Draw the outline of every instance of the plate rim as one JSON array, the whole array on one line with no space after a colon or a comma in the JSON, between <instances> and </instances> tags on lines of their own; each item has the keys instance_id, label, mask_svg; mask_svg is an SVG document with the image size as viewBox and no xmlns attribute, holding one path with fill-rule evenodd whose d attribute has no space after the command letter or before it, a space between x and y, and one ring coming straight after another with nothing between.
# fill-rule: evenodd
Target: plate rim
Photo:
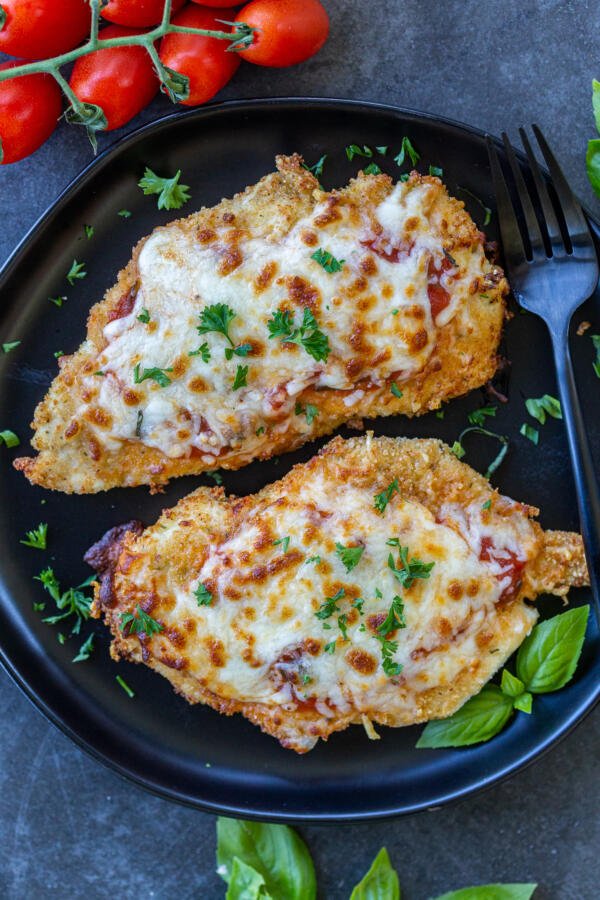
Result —
<instances>
[{"instance_id":1,"label":"plate rim","mask_svg":"<svg viewBox=\"0 0 600 900\"><path fill-rule=\"evenodd\" d=\"M469 785L446 791L433 802L402 803L397 800L384 809L331 813L295 812L249 809L240 804L203 800L141 774L132 767L127 767L96 748L93 743L76 732L53 707L44 700L20 672L0 639L0 665L33 706L54 726L90 757L125 780L133 783L155 796L206 812L256 820L283 823L348 823L384 820L423 811L431 811L474 795L502 782L536 762L567 737L593 710L600 700L600 684L572 709L560 729L511 763L500 768ZM216 101L196 108L168 113L142 125L116 140L95 157L76 174L25 233L0 269L0 292L33 243L38 230L82 189L100 164L117 156L130 144L187 119L201 119L219 111L243 111L283 105L314 106L375 110L445 125L479 138L484 138L489 132L458 120L411 108L361 99L314 96L283 95ZM600 226L584 205L587 218L597 235L600 231ZM524 154L515 147L518 158L525 159ZM500 138L490 135L495 142L501 145Z\"/></svg>"}]
</instances>

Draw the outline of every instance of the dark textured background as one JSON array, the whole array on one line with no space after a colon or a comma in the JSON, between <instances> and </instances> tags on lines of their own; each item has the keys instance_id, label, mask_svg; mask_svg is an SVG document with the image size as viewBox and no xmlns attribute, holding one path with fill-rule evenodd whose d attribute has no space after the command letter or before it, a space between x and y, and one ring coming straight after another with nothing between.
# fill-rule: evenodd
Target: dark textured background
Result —
<instances>
[{"instance_id":1,"label":"dark textured background","mask_svg":"<svg viewBox=\"0 0 600 900\"><path fill-rule=\"evenodd\" d=\"M549 137L574 187L599 215L600 205L586 183L584 161L586 141L593 131L590 98L591 78L600 76L598 12L595 0L374 0L324 0L333 20L330 41L316 58L291 70L263 70L243 65L221 98L295 94L351 97L394 103L462 120L495 133L537 121ZM41 717L4 674L0 673L2 728L0 734L0 897L15 900L23 898L222 898L225 890L214 872L215 818L151 797L89 759ZM302 829L317 863L322 898L345 900L381 845L386 844L399 872L405 900L421 900L451 888L489 881L538 881L538 900L594 900L599 896L600 860L599 778L600 713L597 709L560 747L510 781L456 806L386 823L340 827L307 827ZM29 160L0 170L0 263L48 205L90 159L90 150L80 130L62 125L47 144ZM161 97L134 122L135 126L170 111L169 103ZM117 132L99 139L101 149L121 135Z\"/></svg>"}]
</instances>

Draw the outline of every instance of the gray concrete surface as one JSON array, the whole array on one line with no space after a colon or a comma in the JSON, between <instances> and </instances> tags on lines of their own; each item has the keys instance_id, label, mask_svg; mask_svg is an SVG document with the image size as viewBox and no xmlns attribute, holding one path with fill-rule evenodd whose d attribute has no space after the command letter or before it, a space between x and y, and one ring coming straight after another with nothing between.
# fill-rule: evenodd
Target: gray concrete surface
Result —
<instances>
[{"instance_id":1,"label":"gray concrete surface","mask_svg":"<svg viewBox=\"0 0 600 900\"><path fill-rule=\"evenodd\" d=\"M586 141L593 131L590 97L591 78L600 76L600 39L597 4L591 0L379 0L324 0L333 20L330 40L318 57L292 70L271 71L243 66L221 97L226 98L292 94L343 96L395 103L459 119L496 133L535 120L546 130L574 186L600 215L600 204L586 184L584 161ZM0 898L53 898L221 898L225 890L214 872L215 818L149 796L89 759L41 717L6 676L0 672ZM487 793L450 808L385 823L340 827L302 828L317 863L322 898L345 899L381 845L386 844L399 873L406 900L423 900L450 888L489 881L539 881L539 900L593 900L600 895L598 788L600 716L598 709L562 744L533 767ZM46 146L27 162L0 170L0 261L4 260L24 233L91 156L84 136L76 129L62 125ZM156 100L129 128L169 111L166 100ZM101 148L121 135L100 137Z\"/></svg>"}]
</instances>

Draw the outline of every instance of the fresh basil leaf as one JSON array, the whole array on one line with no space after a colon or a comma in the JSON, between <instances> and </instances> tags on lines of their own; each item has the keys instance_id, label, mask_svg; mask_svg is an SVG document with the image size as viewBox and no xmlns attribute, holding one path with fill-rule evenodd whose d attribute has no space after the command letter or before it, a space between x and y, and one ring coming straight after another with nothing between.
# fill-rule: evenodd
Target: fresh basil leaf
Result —
<instances>
[{"instance_id":1,"label":"fresh basil leaf","mask_svg":"<svg viewBox=\"0 0 600 900\"><path fill-rule=\"evenodd\" d=\"M432 899L434 900L530 900L538 885L534 883L514 883L512 884L492 884L469 887L449 892Z\"/></svg>"},{"instance_id":2,"label":"fresh basil leaf","mask_svg":"<svg viewBox=\"0 0 600 900\"><path fill-rule=\"evenodd\" d=\"M590 606L586 605L566 611L536 625L519 649L517 657L517 674L527 690L536 693L543 693L559 690L572 678L576 668L584 641Z\"/></svg>"},{"instance_id":3,"label":"fresh basil leaf","mask_svg":"<svg viewBox=\"0 0 600 900\"><path fill-rule=\"evenodd\" d=\"M516 698L524 692L524 684L520 679L513 675L505 668L502 673L501 682L501 690L507 697Z\"/></svg>"},{"instance_id":4,"label":"fresh basil leaf","mask_svg":"<svg viewBox=\"0 0 600 900\"><path fill-rule=\"evenodd\" d=\"M480 693L470 699L449 718L429 722L424 729L416 745L417 748L436 748L468 746L477 743L487 741L499 732L507 722L511 715L513 707L512 699L504 695L497 685L489 684L484 686Z\"/></svg>"},{"instance_id":5,"label":"fresh basil leaf","mask_svg":"<svg viewBox=\"0 0 600 900\"><path fill-rule=\"evenodd\" d=\"M316 879L313 864L308 849L297 833L287 826L218 817L217 823L217 857L218 871L227 883L231 882L234 860L236 856L263 876L267 891L275 898L284 897L288 900L313 900L316 896Z\"/></svg>"},{"instance_id":6,"label":"fresh basil leaf","mask_svg":"<svg viewBox=\"0 0 600 900\"><path fill-rule=\"evenodd\" d=\"M600 139L593 139L588 141L586 156L586 166L588 178L595 193L600 197Z\"/></svg>"},{"instance_id":7,"label":"fresh basil leaf","mask_svg":"<svg viewBox=\"0 0 600 900\"><path fill-rule=\"evenodd\" d=\"M527 714L531 714L532 708L533 698L531 692L524 692L514 699L513 704L514 708Z\"/></svg>"},{"instance_id":8,"label":"fresh basil leaf","mask_svg":"<svg viewBox=\"0 0 600 900\"><path fill-rule=\"evenodd\" d=\"M350 900L400 900L400 888L397 874L391 865L387 850L384 846L378 853L366 874L354 888L350 896Z\"/></svg>"},{"instance_id":9,"label":"fresh basil leaf","mask_svg":"<svg viewBox=\"0 0 600 900\"><path fill-rule=\"evenodd\" d=\"M229 884L226 896L226 900L267 900L272 896L262 889L265 888L265 881L262 875L253 868L245 863L237 857L234 857Z\"/></svg>"},{"instance_id":10,"label":"fresh basil leaf","mask_svg":"<svg viewBox=\"0 0 600 900\"><path fill-rule=\"evenodd\" d=\"M592 102L595 121L597 131L600 133L600 82L593 78L592 83Z\"/></svg>"}]
</instances>

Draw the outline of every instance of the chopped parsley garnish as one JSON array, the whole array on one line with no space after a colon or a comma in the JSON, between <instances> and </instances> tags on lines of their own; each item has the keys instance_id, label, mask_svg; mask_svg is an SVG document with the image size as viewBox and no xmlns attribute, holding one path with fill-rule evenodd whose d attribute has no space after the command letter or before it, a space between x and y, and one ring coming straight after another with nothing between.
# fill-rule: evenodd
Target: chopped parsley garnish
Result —
<instances>
[{"instance_id":1,"label":"chopped parsley garnish","mask_svg":"<svg viewBox=\"0 0 600 900\"><path fill-rule=\"evenodd\" d=\"M339 612L339 608L337 605L337 601L341 599L345 596L345 588L340 588L333 597L326 597L324 601L314 615L321 620L324 620L332 616L335 612Z\"/></svg>"},{"instance_id":2,"label":"chopped parsley garnish","mask_svg":"<svg viewBox=\"0 0 600 900\"><path fill-rule=\"evenodd\" d=\"M72 660L73 663L83 662L88 660L93 650L94 634L90 634L88 638L84 642L79 649L77 654Z\"/></svg>"},{"instance_id":3,"label":"chopped parsley garnish","mask_svg":"<svg viewBox=\"0 0 600 900\"><path fill-rule=\"evenodd\" d=\"M499 466L508 452L509 442L507 437L488 430L478 426L472 426L463 430L456 441L452 444L451 451L458 459L464 458L466 452L462 442L465 436L470 433L478 433L488 437L494 438L500 442L501 448L497 455L488 466L484 477L488 479Z\"/></svg>"},{"instance_id":4,"label":"chopped parsley garnish","mask_svg":"<svg viewBox=\"0 0 600 900\"><path fill-rule=\"evenodd\" d=\"M84 225L84 229L86 236L88 240L92 238L95 230L93 226L89 225L85 224L87 225Z\"/></svg>"},{"instance_id":5,"label":"chopped parsley garnish","mask_svg":"<svg viewBox=\"0 0 600 900\"><path fill-rule=\"evenodd\" d=\"M52 568L47 566L35 579L41 582L45 590L50 594L61 614L44 618L42 621L47 624L53 625L71 616L75 616L75 623L71 630L71 634L79 634L82 621L89 619L90 614L91 598L85 595L80 589L89 585L89 579L74 588L70 588L65 591L61 592L59 583Z\"/></svg>"},{"instance_id":6,"label":"chopped parsley garnish","mask_svg":"<svg viewBox=\"0 0 600 900\"><path fill-rule=\"evenodd\" d=\"M73 286L76 280L80 280L85 278L87 274L85 267L85 263L78 263L76 259L74 259L70 269L66 276L66 278L70 285Z\"/></svg>"},{"instance_id":7,"label":"chopped parsley garnish","mask_svg":"<svg viewBox=\"0 0 600 900\"><path fill-rule=\"evenodd\" d=\"M336 640L333 640L325 645L324 648L324 652L331 654L335 653L336 644Z\"/></svg>"},{"instance_id":8,"label":"chopped parsley garnish","mask_svg":"<svg viewBox=\"0 0 600 900\"><path fill-rule=\"evenodd\" d=\"M2 344L2 349L5 354L10 352L21 344L20 340L8 342Z\"/></svg>"},{"instance_id":9,"label":"chopped parsley garnish","mask_svg":"<svg viewBox=\"0 0 600 900\"><path fill-rule=\"evenodd\" d=\"M130 211L126 209L122 209L117 213L120 217L124 218L128 218L132 215Z\"/></svg>"},{"instance_id":10,"label":"chopped parsley garnish","mask_svg":"<svg viewBox=\"0 0 600 900\"><path fill-rule=\"evenodd\" d=\"M20 444L20 440L16 434L12 430L6 429L0 432L0 443L4 443L7 448L12 448L17 446Z\"/></svg>"},{"instance_id":11,"label":"chopped parsley garnish","mask_svg":"<svg viewBox=\"0 0 600 900\"><path fill-rule=\"evenodd\" d=\"M196 328L200 335L213 332L218 333L225 337L230 346L226 348L224 352L226 359L230 360L234 355L244 357L252 350L252 345L248 343L235 345L229 334L229 325L236 316L236 312L223 302L207 306L202 312L200 318L200 325ZM207 345L203 344L198 350L189 355L201 354L204 361L208 362L210 358L210 352ZM203 348L207 349L202 353Z\"/></svg>"},{"instance_id":12,"label":"chopped parsley garnish","mask_svg":"<svg viewBox=\"0 0 600 900\"><path fill-rule=\"evenodd\" d=\"M485 510L490 510L492 502L491 499L489 499L484 503L482 505L482 509Z\"/></svg>"},{"instance_id":13,"label":"chopped parsley garnish","mask_svg":"<svg viewBox=\"0 0 600 900\"><path fill-rule=\"evenodd\" d=\"M294 343L301 346L317 361L326 361L330 352L328 337L320 330L313 314L309 309L304 308L302 324L298 327L294 327L294 319L292 314L287 310L278 309L268 321L269 339L279 338L282 343Z\"/></svg>"},{"instance_id":14,"label":"chopped parsley garnish","mask_svg":"<svg viewBox=\"0 0 600 900\"><path fill-rule=\"evenodd\" d=\"M190 351L188 355L191 356L201 356L203 362L207 363L211 360L211 355L210 350L208 345L205 341L200 347L193 351Z\"/></svg>"},{"instance_id":15,"label":"chopped parsley garnish","mask_svg":"<svg viewBox=\"0 0 600 900\"><path fill-rule=\"evenodd\" d=\"M164 630L163 625L148 614L137 604L133 613L122 613L120 619L120 625L121 629L125 635L146 633L149 637Z\"/></svg>"},{"instance_id":16,"label":"chopped parsley garnish","mask_svg":"<svg viewBox=\"0 0 600 900\"><path fill-rule=\"evenodd\" d=\"M325 154L314 164L310 166L303 163L303 167L310 172L318 179L320 178L323 172L324 163L327 158L327 154Z\"/></svg>"},{"instance_id":17,"label":"chopped parsley garnish","mask_svg":"<svg viewBox=\"0 0 600 900\"><path fill-rule=\"evenodd\" d=\"M437 419L443 420L445 416L445 410L441 409L438 409L435 413Z\"/></svg>"},{"instance_id":18,"label":"chopped parsley garnish","mask_svg":"<svg viewBox=\"0 0 600 900\"><path fill-rule=\"evenodd\" d=\"M364 552L364 546L347 547L336 541L336 554L340 559L345 568L348 573L357 566Z\"/></svg>"},{"instance_id":19,"label":"chopped parsley garnish","mask_svg":"<svg viewBox=\"0 0 600 900\"><path fill-rule=\"evenodd\" d=\"M55 351L54 354L53 354L56 359L58 359L64 355L65 355L64 351L62 350L58 350L60 351Z\"/></svg>"},{"instance_id":20,"label":"chopped parsley garnish","mask_svg":"<svg viewBox=\"0 0 600 900\"><path fill-rule=\"evenodd\" d=\"M45 550L47 546L47 535L48 523L40 523L37 528L26 532L26 539L20 540L20 543L26 546L37 549Z\"/></svg>"},{"instance_id":21,"label":"chopped parsley garnish","mask_svg":"<svg viewBox=\"0 0 600 900\"><path fill-rule=\"evenodd\" d=\"M115 679L120 686L124 691L130 699L135 698L135 693L134 692L120 675L117 675Z\"/></svg>"},{"instance_id":22,"label":"chopped parsley garnish","mask_svg":"<svg viewBox=\"0 0 600 900\"><path fill-rule=\"evenodd\" d=\"M207 589L204 583L199 583L198 586L194 592L194 596L195 596L197 600L198 606L207 606L211 605L213 597L212 593Z\"/></svg>"},{"instance_id":23,"label":"chopped parsley garnish","mask_svg":"<svg viewBox=\"0 0 600 900\"><path fill-rule=\"evenodd\" d=\"M218 470L205 471L205 474L209 477L213 479L217 485L222 485L223 479L221 475Z\"/></svg>"},{"instance_id":24,"label":"chopped parsley garnish","mask_svg":"<svg viewBox=\"0 0 600 900\"><path fill-rule=\"evenodd\" d=\"M345 260L339 260L333 256L334 255L320 247L315 252L311 254L311 259L315 260L325 271L332 274L342 270Z\"/></svg>"},{"instance_id":25,"label":"chopped parsley garnish","mask_svg":"<svg viewBox=\"0 0 600 900\"><path fill-rule=\"evenodd\" d=\"M304 674L302 677L302 684L305 685L311 682L312 680L311 676L307 675L309 674Z\"/></svg>"},{"instance_id":26,"label":"chopped parsley garnish","mask_svg":"<svg viewBox=\"0 0 600 900\"><path fill-rule=\"evenodd\" d=\"M158 209L178 209L186 202L190 199L189 186L178 183L181 175L181 170L177 171L176 175L171 178L164 178L155 174L150 168L146 167L143 178L138 182L138 186L143 190L144 195L158 194Z\"/></svg>"},{"instance_id":27,"label":"chopped parsley garnish","mask_svg":"<svg viewBox=\"0 0 600 900\"><path fill-rule=\"evenodd\" d=\"M366 166L364 170L364 174L371 175L376 175L381 174L382 171L379 165L373 162L372 162Z\"/></svg>"},{"instance_id":28,"label":"chopped parsley garnish","mask_svg":"<svg viewBox=\"0 0 600 900\"><path fill-rule=\"evenodd\" d=\"M529 414L541 424L545 424L547 414L553 418L558 419L562 419L562 413L560 401L550 395L546 394L539 398L530 398L525 400L526 408Z\"/></svg>"},{"instance_id":29,"label":"chopped parsley garnish","mask_svg":"<svg viewBox=\"0 0 600 900\"><path fill-rule=\"evenodd\" d=\"M600 335L594 334L590 335L594 348L596 352L596 358L592 363L596 376L600 379Z\"/></svg>"},{"instance_id":30,"label":"chopped parsley garnish","mask_svg":"<svg viewBox=\"0 0 600 900\"><path fill-rule=\"evenodd\" d=\"M239 357L246 357L252 349L252 344L248 343L244 343L246 344L241 344L233 348L229 347L225 349L224 354L226 359L230 360L234 354Z\"/></svg>"},{"instance_id":31,"label":"chopped parsley garnish","mask_svg":"<svg viewBox=\"0 0 600 900\"><path fill-rule=\"evenodd\" d=\"M434 176L440 178L443 176L443 169L437 166L431 165L429 165L429 174L430 176Z\"/></svg>"},{"instance_id":32,"label":"chopped parsley garnish","mask_svg":"<svg viewBox=\"0 0 600 900\"><path fill-rule=\"evenodd\" d=\"M141 432L143 420L143 410L138 410L137 414L135 432L136 437L141 438Z\"/></svg>"},{"instance_id":33,"label":"chopped parsley garnish","mask_svg":"<svg viewBox=\"0 0 600 900\"><path fill-rule=\"evenodd\" d=\"M48 300L52 303L59 308L62 307L63 303L67 298L66 296L58 296L56 297L49 297Z\"/></svg>"},{"instance_id":34,"label":"chopped parsley garnish","mask_svg":"<svg viewBox=\"0 0 600 900\"><path fill-rule=\"evenodd\" d=\"M256 429L255 434L257 437L260 436L265 433L265 426L260 426Z\"/></svg>"},{"instance_id":35,"label":"chopped parsley garnish","mask_svg":"<svg viewBox=\"0 0 600 900\"><path fill-rule=\"evenodd\" d=\"M388 147L387 145L385 146L378 146L375 148L380 155L385 156L387 153Z\"/></svg>"},{"instance_id":36,"label":"chopped parsley garnish","mask_svg":"<svg viewBox=\"0 0 600 900\"><path fill-rule=\"evenodd\" d=\"M306 559L305 562L307 564L315 563L316 564L320 564L321 562L321 558L319 555L315 555Z\"/></svg>"},{"instance_id":37,"label":"chopped parsley garnish","mask_svg":"<svg viewBox=\"0 0 600 900\"><path fill-rule=\"evenodd\" d=\"M373 156L373 152L370 147L363 145L362 148L356 144L351 144L345 148L345 150L348 160L352 161L356 155L357 156L365 158L370 158Z\"/></svg>"},{"instance_id":38,"label":"chopped parsley garnish","mask_svg":"<svg viewBox=\"0 0 600 900\"><path fill-rule=\"evenodd\" d=\"M409 177L409 173L404 173L400 175L399 180L399 181L404 183L408 181L410 176Z\"/></svg>"},{"instance_id":39,"label":"chopped parsley garnish","mask_svg":"<svg viewBox=\"0 0 600 900\"><path fill-rule=\"evenodd\" d=\"M281 546L282 551L284 554L287 553L290 541L290 536L286 536L284 537L273 541L273 546Z\"/></svg>"},{"instance_id":40,"label":"chopped parsley garnish","mask_svg":"<svg viewBox=\"0 0 600 900\"><path fill-rule=\"evenodd\" d=\"M392 394L398 399L402 398L403 394L402 392L397 385L396 382L392 382L390 389Z\"/></svg>"},{"instance_id":41,"label":"chopped parsley garnish","mask_svg":"<svg viewBox=\"0 0 600 900\"><path fill-rule=\"evenodd\" d=\"M470 424L480 426L484 426L486 417L495 417L497 409L497 407L495 406L490 405L476 410L468 414L468 420Z\"/></svg>"},{"instance_id":42,"label":"chopped parsley garnish","mask_svg":"<svg viewBox=\"0 0 600 900\"><path fill-rule=\"evenodd\" d=\"M346 642L348 641L347 626L347 614L343 612L337 619L338 626L342 635L343 640Z\"/></svg>"},{"instance_id":43,"label":"chopped parsley garnish","mask_svg":"<svg viewBox=\"0 0 600 900\"><path fill-rule=\"evenodd\" d=\"M401 546L399 538L392 538L385 543L389 546L393 546L398 548L399 554L397 563L394 563L393 553L390 553L388 557L388 565L394 576L400 583L406 589L410 588L416 579L424 579L428 578L435 563L425 563L414 556L409 562L408 556L409 548Z\"/></svg>"},{"instance_id":44,"label":"chopped parsley garnish","mask_svg":"<svg viewBox=\"0 0 600 900\"><path fill-rule=\"evenodd\" d=\"M105 372L99 370L95 372L92 374L97 377L105 377ZM64 355L61 351L60 355Z\"/></svg>"},{"instance_id":45,"label":"chopped parsley garnish","mask_svg":"<svg viewBox=\"0 0 600 900\"><path fill-rule=\"evenodd\" d=\"M399 486L396 477L388 486L385 490L374 496L374 506L378 511L382 513L384 512L394 493L399 493Z\"/></svg>"},{"instance_id":46,"label":"chopped parsley garnish","mask_svg":"<svg viewBox=\"0 0 600 900\"><path fill-rule=\"evenodd\" d=\"M358 610L360 615L364 615L363 614L364 599L359 597L352 601L351 606Z\"/></svg>"},{"instance_id":47,"label":"chopped parsley garnish","mask_svg":"<svg viewBox=\"0 0 600 900\"><path fill-rule=\"evenodd\" d=\"M244 366L238 365L237 367L235 376L232 388L233 391L240 389L239 388L247 386L247 378L249 366Z\"/></svg>"},{"instance_id":48,"label":"chopped parsley garnish","mask_svg":"<svg viewBox=\"0 0 600 900\"><path fill-rule=\"evenodd\" d=\"M136 318L141 322L147 325L150 321L150 316L149 312L147 308L143 307L141 313Z\"/></svg>"},{"instance_id":49,"label":"chopped parsley garnish","mask_svg":"<svg viewBox=\"0 0 600 900\"><path fill-rule=\"evenodd\" d=\"M159 386L164 388L170 384L171 380L166 373L174 370L171 368L166 368L164 369L155 367L149 368L144 368L140 375L140 365L138 362L134 369L134 383L138 384L147 379L153 379Z\"/></svg>"},{"instance_id":50,"label":"chopped parsley garnish","mask_svg":"<svg viewBox=\"0 0 600 900\"><path fill-rule=\"evenodd\" d=\"M61 632L60 631L57 635L57 639L60 644L64 645L66 640L66 636Z\"/></svg>"},{"instance_id":51,"label":"chopped parsley garnish","mask_svg":"<svg viewBox=\"0 0 600 900\"><path fill-rule=\"evenodd\" d=\"M460 186L457 186L456 190L468 195L482 208L484 212L484 216L483 227L486 227L490 223L492 212L490 208L484 205L481 199L467 189Z\"/></svg>"},{"instance_id":52,"label":"chopped parsley garnish","mask_svg":"<svg viewBox=\"0 0 600 900\"><path fill-rule=\"evenodd\" d=\"M377 630L382 637L386 637L390 632L400 628L406 628L406 623L404 613L404 605L400 596L395 595L390 606L386 619L382 623Z\"/></svg>"},{"instance_id":53,"label":"chopped parsley garnish","mask_svg":"<svg viewBox=\"0 0 600 900\"><path fill-rule=\"evenodd\" d=\"M394 159L398 166L404 165L406 153L409 157L413 166L417 163L420 157L419 153L416 150L407 136L403 136L400 152Z\"/></svg>"},{"instance_id":54,"label":"chopped parsley garnish","mask_svg":"<svg viewBox=\"0 0 600 900\"><path fill-rule=\"evenodd\" d=\"M520 429L520 433L527 438L537 446L539 442L539 433L538 429L534 427L527 423L523 423Z\"/></svg>"},{"instance_id":55,"label":"chopped parsley garnish","mask_svg":"<svg viewBox=\"0 0 600 900\"><path fill-rule=\"evenodd\" d=\"M398 663L394 663L392 658L393 654L397 651L398 645L396 641L389 641L384 638L379 638L382 656L382 667L386 676L391 678L397 676L402 672L403 666Z\"/></svg>"},{"instance_id":56,"label":"chopped parsley garnish","mask_svg":"<svg viewBox=\"0 0 600 900\"><path fill-rule=\"evenodd\" d=\"M315 418L319 415L319 411L317 407L311 404L307 404L304 409L298 401L295 406L295 414L298 415L305 414L307 423L310 426L313 422Z\"/></svg>"}]
</instances>

